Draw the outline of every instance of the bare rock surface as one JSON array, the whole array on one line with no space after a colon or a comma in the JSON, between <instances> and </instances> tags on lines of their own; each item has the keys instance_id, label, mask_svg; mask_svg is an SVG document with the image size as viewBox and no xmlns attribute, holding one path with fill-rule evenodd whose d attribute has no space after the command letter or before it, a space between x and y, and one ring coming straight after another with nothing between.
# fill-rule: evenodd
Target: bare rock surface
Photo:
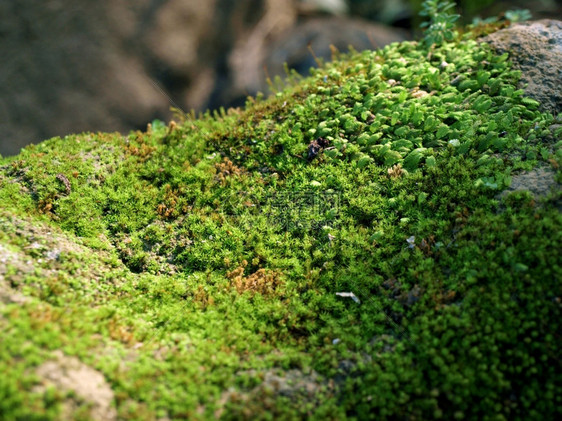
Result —
<instances>
[{"instance_id":1,"label":"bare rock surface","mask_svg":"<svg viewBox=\"0 0 562 421\"><path fill-rule=\"evenodd\" d=\"M540 102L542 110L550 112L556 115L562 111L562 21L545 19L537 21L518 23L489 35L481 40L489 43L498 53L508 52L515 68L521 70L522 76L520 83L525 90L526 95Z\"/></svg>"},{"instance_id":2,"label":"bare rock surface","mask_svg":"<svg viewBox=\"0 0 562 421\"><path fill-rule=\"evenodd\" d=\"M561 186L556 180L556 173L552 168L540 166L532 170L519 173L512 176L511 183L509 187L498 195L498 198L505 198L511 193L523 191L529 191L535 200L543 199L553 192L554 196L550 199L553 200L558 209L562 211L562 201L560 195L556 193L561 191Z\"/></svg>"},{"instance_id":3,"label":"bare rock surface","mask_svg":"<svg viewBox=\"0 0 562 421\"><path fill-rule=\"evenodd\" d=\"M511 184L507 191L509 192L527 190L533 194L537 198L546 196L549 192L558 186L558 184L555 180L555 171L550 168L544 167L538 167L533 170L512 176Z\"/></svg>"}]
</instances>

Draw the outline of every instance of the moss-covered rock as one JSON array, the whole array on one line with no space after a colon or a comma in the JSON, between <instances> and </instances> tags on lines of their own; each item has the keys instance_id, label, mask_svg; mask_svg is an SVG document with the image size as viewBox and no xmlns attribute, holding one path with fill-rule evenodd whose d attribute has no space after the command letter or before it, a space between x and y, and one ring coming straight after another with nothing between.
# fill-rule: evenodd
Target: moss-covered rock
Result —
<instances>
[{"instance_id":1,"label":"moss-covered rock","mask_svg":"<svg viewBox=\"0 0 562 421\"><path fill-rule=\"evenodd\" d=\"M0 373L0 413L4 419L88 418L100 410L100 402L69 386L71 374L45 375L45 367L64 367L65 357L83 372L104 374L103 395L114 397L112 416L121 419L355 418L360 419L552 419L559 414L562 379L560 362L562 217L559 210L562 155L560 131L550 130L556 117L540 112L537 103L515 87L520 73L511 69L506 55L499 56L467 35L431 48L412 41L339 57L304 79L294 75L270 99L250 99L245 110L234 109L166 125L156 120L143 132L120 134L89 133L46 141L0 161ZM520 189L501 195L516 174L547 167L557 182L536 196Z\"/></svg>"}]
</instances>

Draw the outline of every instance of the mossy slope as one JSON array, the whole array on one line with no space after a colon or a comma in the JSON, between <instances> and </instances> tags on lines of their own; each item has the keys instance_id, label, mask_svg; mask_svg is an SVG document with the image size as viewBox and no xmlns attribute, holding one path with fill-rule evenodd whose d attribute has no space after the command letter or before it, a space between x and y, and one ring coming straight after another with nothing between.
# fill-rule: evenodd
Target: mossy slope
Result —
<instances>
[{"instance_id":1,"label":"mossy slope","mask_svg":"<svg viewBox=\"0 0 562 421\"><path fill-rule=\"evenodd\" d=\"M59 349L102 372L111 386L119 419L299 418L309 416L330 419L508 419L553 418L561 406L562 368L560 363L562 222L559 189L540 199L524 192L498 197L515 173L549 165L561 180L562 151L559 135L548 130L555 117L538 112L538 104L516 89L518 73L510 70L506 55L499 57L467 37L428 51L414 42L391 45L380 51L345 55L304 79L294 76L272 98L250 100L245 110L231 110L167 125L155 121L145 133L74 135L28 147L16 157L0 160L0 251L0 373L0 413L3 419L56 419L73 400L72 418L87 418L92 404L67 390L43 386L36 369Z\"/></svg>"}]
</instances>

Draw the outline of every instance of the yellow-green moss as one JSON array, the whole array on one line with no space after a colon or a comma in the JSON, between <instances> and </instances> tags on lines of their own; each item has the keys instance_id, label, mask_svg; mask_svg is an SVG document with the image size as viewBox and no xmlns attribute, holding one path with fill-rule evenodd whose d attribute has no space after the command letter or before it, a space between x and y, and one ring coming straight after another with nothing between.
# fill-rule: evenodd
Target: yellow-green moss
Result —
<instances>
[{"instance_id":1,"label":"yellow-green moss","mask_svg":"<svg viewBox=\"0 0 562 421\"><path fill-rule=\"evenodd\" d=\"M561 143L547 128L555 121L515 87L518 78L505 56L497 57L467 36L428 50L414 42L396 43L376 52L353 53L312 72L310 77L294 81L268 99L250 99L246 108L192 118L167 126L155 120L147 131L128 134L84 134L46 141L0 161L0 248L3 257L0 263L0 413L3 419L57 419L72 394L38 388L37 367L59 349L102 372L113 389L119 419L299 418L414 419L552 419L561 406L562 372L557 350L560 339L562 222L559 190L542 199L521 192L498 198L515 172L551 165L560 181Z\"/></svg>"}]
</instances>

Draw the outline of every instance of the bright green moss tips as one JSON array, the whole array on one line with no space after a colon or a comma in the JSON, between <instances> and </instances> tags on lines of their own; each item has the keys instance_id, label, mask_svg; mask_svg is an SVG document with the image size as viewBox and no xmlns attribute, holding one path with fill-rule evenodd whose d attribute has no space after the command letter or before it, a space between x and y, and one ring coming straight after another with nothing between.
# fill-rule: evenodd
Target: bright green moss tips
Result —
<instances>
[{"instance_id":1,"label":"bright green moss tips","mask_svg":"<svg viewBox=\"0 0 562 421\"><path fill-rule=\"evenodd\" d=\"M329 88L324 85L328 75L335 77L337 72L329 64L325 74L318 72L313 79L323 87L308 95L305 102L309 108L321 107L320 113L307 111L307 107L299 106L286 119L278 136L283 136L283 131L296 129L311 142L318 138L327 138L331 146L324 151L324 157L359 162L361 168L372 161L389 167L401 162L410 154L410 160L405 164L411 171L424 165L417 148L442 148L451 143L459 142L458 153L464 154L474 149L480 152L489 149L501 151L514 146L510 139L502 140L495 135L518 118L512 113L529 118L529 109L533 109L533 102L521 96L515 87L518 75L507 70L504 56L496 57L484 46L479 46L472 40L457 43L446 43L433 49L429 60L418 52L412 43L389 46L377 53L362 53L358 58L362 65L345 67L345 73L353 77L339 81L334 87ZM481 120L482 113L488 116L487 128ZM258 157L264 165L268 157ZM504 112L511 112L505 121ZM498 68L505 72L500 75Z\"/></svg>"},{"instance_id":2,"label":"bright green moss tips","mask_svg":"<svg viewBox=\"0 0 562 421\"><path fill-rule=\"evenodd\" d=\"M537 103L515 87L520 74L511 70L507 56L498 56L466 35L459 41L430 27L423 42L394 43L376 52L351 53L283 87L276 81L274 97L249 99L245 109L224 110L176 123L152 122L146 131L127 134L86 134L48 140L0 163L0 332L0 419L96 418L93 411L105 408L114 419L461 419L556 419L562 378L557 350L561 328L562 220L557 182L562 181L562 143L556 118L540 112ZM101 397L79 394L69 363L78 361L107 387ZM431 25L447 22L450 7L427 1ZM541 181L533 192L514 189L521 184L517 176ZM553 188L542 196L542 180Z\"/></svg>"}]
</instances>

